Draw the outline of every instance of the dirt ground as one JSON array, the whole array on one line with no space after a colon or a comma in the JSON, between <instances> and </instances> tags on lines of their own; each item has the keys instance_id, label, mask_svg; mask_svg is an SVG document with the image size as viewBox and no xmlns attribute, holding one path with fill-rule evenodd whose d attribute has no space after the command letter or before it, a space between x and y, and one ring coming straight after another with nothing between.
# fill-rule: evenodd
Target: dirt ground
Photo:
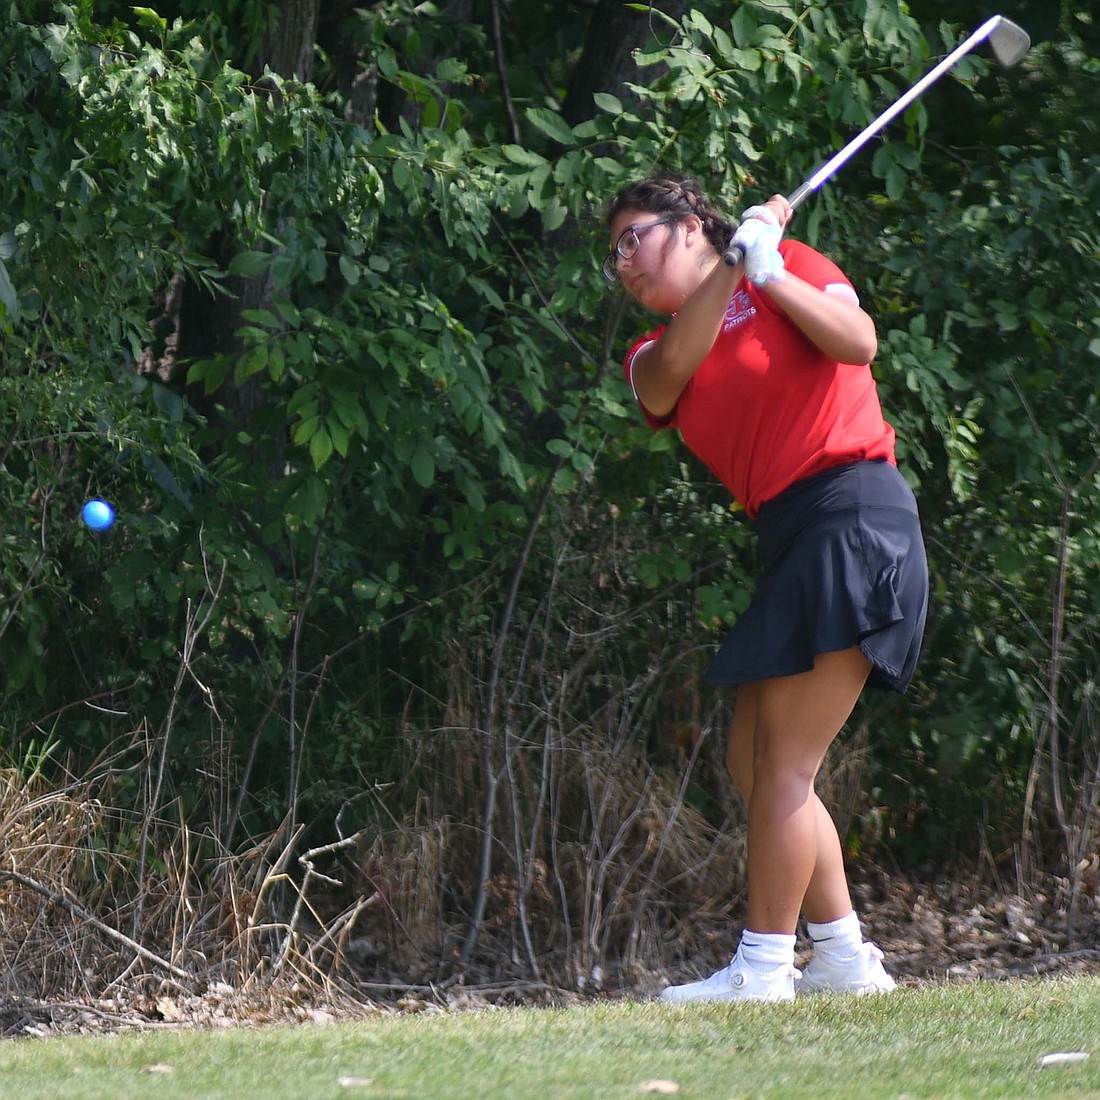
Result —
<instances>
[{"instance_id":1,"label":"dirt ground","mask_svg":"<svg viewBox=\"0 0 1100 1100\"><path fill-rule=\"evenodd\" d=\"M1088 881L1079 896L1074 916L1074 936L1070 940L1066 899L1037 892L1028 897L993 892L977 883L917 883L882 875L864 875L852 888L867 934L884 950L892 973L902 982L991 979L1063 973L1100 972L1100 912L1094 891Z\"/></svg>"}]
</instances>

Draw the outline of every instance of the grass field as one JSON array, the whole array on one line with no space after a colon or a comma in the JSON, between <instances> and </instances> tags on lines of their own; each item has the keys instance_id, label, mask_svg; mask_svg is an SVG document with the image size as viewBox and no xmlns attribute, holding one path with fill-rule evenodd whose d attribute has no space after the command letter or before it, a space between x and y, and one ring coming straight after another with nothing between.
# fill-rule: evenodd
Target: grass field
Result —
<instances>
[{"instance_id":1,"label":"grass field","mask_svg":"<svg viewBox=\"0 0 1100 1100\"><path fill-rule=\"evenodd\" d=\"M881 999L807 998L792 1005L663 1007L655 1003L610 1002L566 1009L504 1009L465 1013L387 1017L336 1024L204 1032L164 1031L65 1038L7 1040L0 1044L0 1096L14 1100L184 1100L228 1097L273 1100L381 1097L481 1100L492 1098L620 1098L668 1094L710 1100L893 1100L925 1098L1015 1098L1100 1099L1100 977L910 988ZM1041 1068L1043 1054L1090 1051L1088 1060Z\"/></svg>"}]
</instances>

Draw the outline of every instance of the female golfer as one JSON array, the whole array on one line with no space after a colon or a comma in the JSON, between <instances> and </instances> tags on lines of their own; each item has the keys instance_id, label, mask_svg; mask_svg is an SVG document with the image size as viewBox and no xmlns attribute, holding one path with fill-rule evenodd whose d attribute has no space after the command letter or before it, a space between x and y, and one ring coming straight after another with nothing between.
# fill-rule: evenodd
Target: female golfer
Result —
<instances>
[{"instance_id":1,"label":"female golfer","mask_svg":"<svg viewBox=\"0 0 1100 1100\"><path fill-rule=\"evenodd\" d=\"M734 230L690 179L653 177L623 188L606 210L612 248L603 270L643 306L671 318L633 344L625 359L626 376L650 426L679 429L685 442L742 504L758 535L762 572L754 597L707 670L708 681L739 685L728 743L727 768L748 806L748 898L746 927L730 964L707 979L664 989L661 1000L790 1000L798 977L802 991L885 992L895 988L876 945L864 941L847 885L838 833L813 785L826 751L844 724L866 683L903 693L913 675L925 621L928 572L914 497L895 465L893 428L884 421L869 363L877 347L875 326L840 268L809 247L781 236L792 211L781 195L747 211L733 238L745 259L732 268L722 260ZM801 976L793 965L800 909L814 945L814 956Z\"/></svg>"}]
</instances>

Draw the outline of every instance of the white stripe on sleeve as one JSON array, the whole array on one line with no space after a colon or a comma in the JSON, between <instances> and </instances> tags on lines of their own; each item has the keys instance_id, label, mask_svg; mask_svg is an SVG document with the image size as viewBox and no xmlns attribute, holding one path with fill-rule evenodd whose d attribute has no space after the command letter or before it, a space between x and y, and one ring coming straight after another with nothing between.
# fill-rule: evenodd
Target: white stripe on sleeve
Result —
<instances>
[{"instance_id":1,"label":"white stripe on sleeve","mask_svg":"<svg viewBox=\"0 0 1100 1100\"><path fill-rule=\"evenodd\" d=\"M848 299L858 306L860 302L858 295L854 289L847 284L841 283L830 283L823 288L823 292L827 294L834 294Z\"/></svg>"},{"instance_id":2,"label":"white stripe on sleeve","mask_svg":"<svg viewBox=\"0 0 1100 1100\"><path fill-rule=\"evenodd\" d=\"M628 372L628 380L635 400L640 404L642 403L633 380L633 369L634 361L638 354L648 347L653 345L656 341L650 340L638 346L632 354L627 368Z\"/></svg>"}]
</instances>

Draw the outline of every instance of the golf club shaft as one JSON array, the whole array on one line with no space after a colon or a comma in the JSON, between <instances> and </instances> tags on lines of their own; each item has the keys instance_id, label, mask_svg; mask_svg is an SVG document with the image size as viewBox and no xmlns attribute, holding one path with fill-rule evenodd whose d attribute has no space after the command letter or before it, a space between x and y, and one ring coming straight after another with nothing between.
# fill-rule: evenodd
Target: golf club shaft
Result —
<instances>
[{"instance_id":1,"label":"golf club shaft","mask_svg":"<svg viewBox=\"0 0 1100 1100\"><path fill-rule=\"evenodd\" d=\"M997 14L988 20L833 156L786 198L793 212L868 141L923 93L926 89L963 56L991 35L1004 19ZM740 247L730 247L722 258L728 266L735 266L744 258Z\"/></svg>"}]
</instances>

